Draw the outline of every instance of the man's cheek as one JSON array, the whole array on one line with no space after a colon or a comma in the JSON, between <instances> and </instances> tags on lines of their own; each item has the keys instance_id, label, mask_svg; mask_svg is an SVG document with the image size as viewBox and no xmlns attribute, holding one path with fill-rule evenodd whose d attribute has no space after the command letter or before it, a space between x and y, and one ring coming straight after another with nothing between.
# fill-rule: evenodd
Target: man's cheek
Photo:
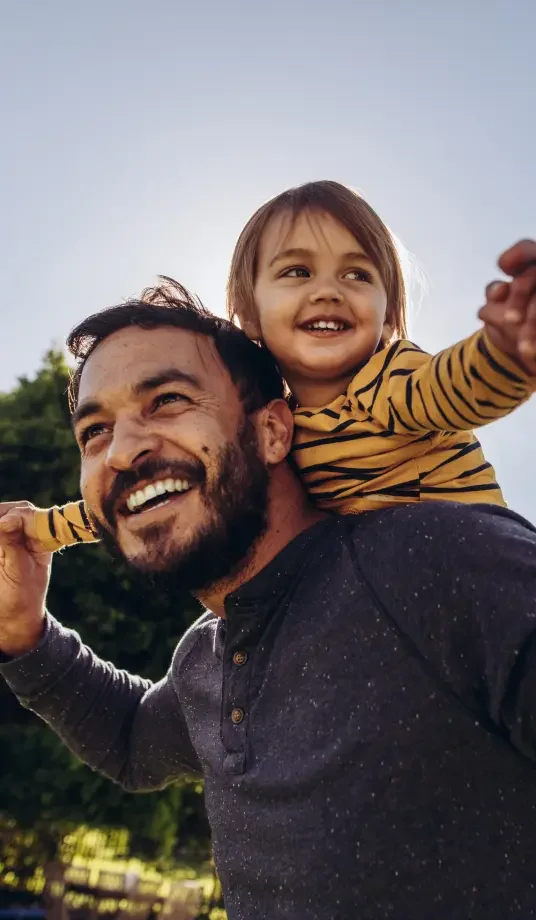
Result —
<instances>
[{"instance_id":1,"label":"man's cheek","mask_svg":"<svg viewBox=\"0 0 536 920\"><path fill-rule=\"evenodd\" d=\"M103 501L104 497L102 489L96 486L91 477L84 473L83 467L80 482L81 495L85 503L90 523L96 523L102 526L106 526L103 517Z\"/></svg>"}]
</instances>

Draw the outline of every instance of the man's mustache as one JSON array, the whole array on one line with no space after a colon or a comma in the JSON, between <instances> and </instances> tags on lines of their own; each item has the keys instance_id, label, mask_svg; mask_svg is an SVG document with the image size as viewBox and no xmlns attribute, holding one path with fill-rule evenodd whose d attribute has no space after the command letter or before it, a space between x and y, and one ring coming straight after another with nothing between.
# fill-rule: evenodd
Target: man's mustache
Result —
<instances>
[{"instance_id":1,"label":"man's mustache","mask_svg":"<svg viewBox=\"0 0 536 920\"><path fill-rule=\"evenodd\" d=\"M154 459L145 461L133 469L121 471L117 474L109 494L102 502L102 512L105 519L111 528L115 528L115 508L117 503L125 494L134 490L139 483L143 481L147 482L159 478L164 474L168 477L174 479L186 479L192 483L202 485L206 479L206 472L202 462L193 460L169 461Z\"/></svg>"}]
</instances>

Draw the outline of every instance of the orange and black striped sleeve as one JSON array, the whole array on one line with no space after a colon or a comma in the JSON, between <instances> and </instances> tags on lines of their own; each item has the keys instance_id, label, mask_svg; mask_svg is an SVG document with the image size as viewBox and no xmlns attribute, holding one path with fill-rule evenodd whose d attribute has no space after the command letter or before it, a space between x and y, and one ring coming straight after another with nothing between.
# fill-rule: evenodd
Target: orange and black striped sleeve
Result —
<instances>
[{"instance_id":1,"label":"orange and black striped sleeve","mask_svg":"<svg viewBox=\"0 0 536 920\"><path fill-rule=\"evenodd\" d=\"M360 388L348 395L387 430L394 433L411 435L422 432L470 430L487 424L505 416L530 397L536 386L536 380L527 377L515 362L496 348L483 330L432 357L408 341L399 341L382 353L383 363L370 381L364 381L360 374Z\"/></svg>"},{"instance_id":2,"label":"orange and black striped sleeve","mask_svg":"<svg viewBox=\"0 0 536 920\"><path fill-rule=\"evenodd\" d=\"M89 517L83 501L79 501L47 509L35 509L34 524L37 538L46 550L53 552L70 545L92 542L96 542L98 538L92 529Z\"/></svg>"}]
</instances>

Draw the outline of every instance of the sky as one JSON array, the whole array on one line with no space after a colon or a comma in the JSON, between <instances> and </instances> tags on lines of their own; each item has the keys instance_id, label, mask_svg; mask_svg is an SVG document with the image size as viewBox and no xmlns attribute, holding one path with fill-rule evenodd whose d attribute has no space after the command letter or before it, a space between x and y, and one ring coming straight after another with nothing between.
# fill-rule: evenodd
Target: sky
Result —
<instances>
[{"instance_id":1,"label":"sky","mask_svg":"<svg viewBox=\"0 0 536 920\"><path fill-rule=\"evenodd\" d=\"M0 391L12 388L20 375L33 376L49 346L62 344L72 325L88 314L136 293L159 273L175 276L216 312L223 312L226 276L234 243L246 220L260 204L286 187L315 179L337 179L360 190L408 248L427 280L426 292L414 297L410 336L427 350L438 351L475 330L485 284L497 276L496 256L519 238L536 235L536 1L528 0L378 0L272 0L264 4L234 0L92 0L91 4L64 0L0 0L0 246L3 294L0 309ZM480 433L511 507L536 522L536 491L533 484L535 406L530 404Z\"/></svg>"}]
</instances>

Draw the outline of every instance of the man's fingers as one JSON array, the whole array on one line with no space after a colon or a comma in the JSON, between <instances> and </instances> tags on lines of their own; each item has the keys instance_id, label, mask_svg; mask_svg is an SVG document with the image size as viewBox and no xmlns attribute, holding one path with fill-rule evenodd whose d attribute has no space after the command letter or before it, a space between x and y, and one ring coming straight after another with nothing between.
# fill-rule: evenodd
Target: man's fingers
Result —
<instances>
[{"instance_id":1,"label":"man's fingers","mask_svg":"<svg viewBox=\"0 0 536 920\"><path fill-rule=\"evenodd\" d=\"M29 553L42 564L48 564L51 558L51 553L45 550L40 542L35 538L28 535L25 517L26 508L15 508L14 508L0 516L0 556L5 558L5 553L8 548L12 550L22 550Z\"/></svg>"},{"instance_id":2,"label":"man's fingers","mask_svg":"<svg viewBox=\"0 0 536 920\"><path fill-rule=\"evenodd\" d=\"M3 514L0 518L0 542L5 543L22 543L25 537L24 522L22 515L18 514L16 508Z\"/></svg>"},{"instance_id":3,"label":"man's fingers","mask_svg":"<svg viewBox=\"0 0 536 920\"><path fill-rule=\"evenodd\" d=\"M530 239L526 239L518 242L503 253L498 260L498 264L500 268L504 273L513 277L525 268L532 264L536 264L536 242Z\"/></svg>"},{"instance_id":4,"label":"man's fingers","mask_svg":"<svg viewBox=\"0 0 536 920\"><path fill-rule=\"evenodd\" d=\"M35 510L35 506L27 501L19 500L21 501L0 502L0 519L7 514L11 512L15 509L18 509L27 511L31 511Z\"/></svg>"}]
</instances>

